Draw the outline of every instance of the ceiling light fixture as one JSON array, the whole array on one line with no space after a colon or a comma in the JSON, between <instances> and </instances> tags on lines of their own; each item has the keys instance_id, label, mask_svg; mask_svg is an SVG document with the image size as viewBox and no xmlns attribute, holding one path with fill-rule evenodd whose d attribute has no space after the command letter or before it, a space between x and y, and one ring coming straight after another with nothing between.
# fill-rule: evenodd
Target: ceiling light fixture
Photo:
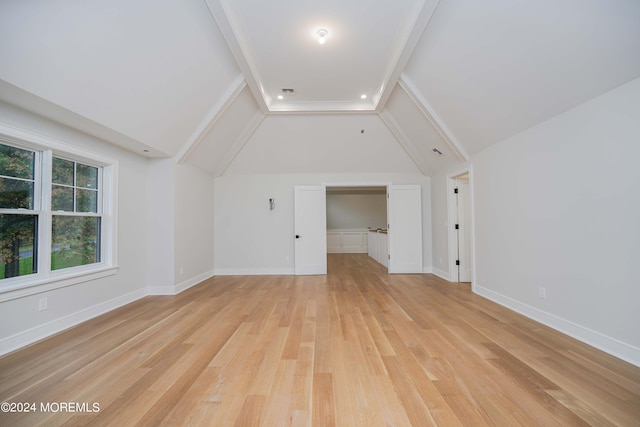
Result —
<instances>
[{"instance_id":1,"label":"ceiling light fixture","mask_svg":"<svg viewBox=\"0 0 640 427\"><path fill-rule=\"evenodd\" d=\"M284 98L284 96L282 95L278 95L277 98L279 100L283 100Z\"/></svg>"},{"instance_id":2,"label":"ceiling light fixture","mask_svg":"<svg viewBox=\"0 0 640 427\"><path fill-rule=\"evenodd\" d=\"M317 31L318 36L319 36L318 40L319 44L323 45L326 41L326 37L328 33L327 30L323 29L321 29Z\"/></svg>"},{"instance_id":3,"label":"ceiling light fixture","mask_svg":"<svg viewBox=\"0 0 640 427\"><path fill-rule=\"evenodd\" d=\"M364 100L365 99L367 98L367 95L365 94L364 94L359 97Z\"/></svg>"}]
</instances>

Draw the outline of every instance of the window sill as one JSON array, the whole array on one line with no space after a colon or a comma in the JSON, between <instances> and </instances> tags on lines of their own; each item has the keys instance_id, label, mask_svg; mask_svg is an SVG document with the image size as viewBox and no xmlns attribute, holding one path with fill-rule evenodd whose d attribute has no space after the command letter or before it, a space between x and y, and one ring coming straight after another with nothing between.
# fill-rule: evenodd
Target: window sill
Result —
<instances>
[{"instance_id":1,"label":"window sill","mask_svg":"<svg viewBox=\"0 0 640 427\"><path fill-rule=\"evenodd\" d=\"M57 272L51 273L48 277L38 278L29 278L29 275L14 279L3 279L13 281L7 284L0 284L0 302L3 302L57 289L114 275L117 274L118 266L99 266L88 269L82 268L73 269L73 271Z\"/></svg>"}]
</instances>

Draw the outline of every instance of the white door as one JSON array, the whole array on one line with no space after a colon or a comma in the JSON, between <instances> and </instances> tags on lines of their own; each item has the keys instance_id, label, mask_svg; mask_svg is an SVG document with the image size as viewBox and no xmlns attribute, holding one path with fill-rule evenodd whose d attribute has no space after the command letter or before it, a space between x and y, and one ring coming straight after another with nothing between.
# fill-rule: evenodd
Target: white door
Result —
<instances>
[{"instance_id":1,"label":"white door","mask_svg":"<svg viewBox=\"0 0 640 427\"><path fill-rule=\"evenodd\" d=\"M326 194L324 186L294 186L294 203L295 271L295 275L314 275L327 273L326 226Z\"/></svg>"},{"instance_id":2,"label":"white door","mask_svg":"<svg viewBox=\"0 0 640 427\"><path fill-rule=\"evenodd\" d=\"M470 223L470 203L469 180L458 180L458 192L457 196L458 212L458 236L459 282L471 282L471 258L471 251L470 236L471 232Z\"/></svg>"},{"instance_id":3,"label":"white door","mask_svg":"<svg viewBox=\"0 0 640 427\"><path fill-rule=\"evenodd\" d=\"M421 185L390 185L388 191L388 215L389 263L388 267L389 273L423 273L422 239L422 216Z\"/></svg>"}]
</instances>

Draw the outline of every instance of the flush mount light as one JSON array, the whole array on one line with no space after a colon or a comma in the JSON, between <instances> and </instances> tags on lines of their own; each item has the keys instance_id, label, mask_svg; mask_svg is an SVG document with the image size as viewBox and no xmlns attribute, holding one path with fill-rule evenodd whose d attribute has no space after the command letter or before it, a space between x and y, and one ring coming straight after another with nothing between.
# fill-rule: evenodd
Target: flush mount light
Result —
<instances>
[{"instance_id":1,"label":"flush mount light","mask_svg":"<svg viewBox=\"0 0 640 427\"><path fill-rule=\"evenodd\" d=\"M278 95L277 98L279 100L283 100L284 98L284 96L282 95Z\"/></svg>"},{"instance_id":2,"label":"flush mount light","mask_svg":"<svg viewBox=\"0 0 640 427\"><path fill-rule=\"evenodd\" d=\"M319 44L323 45L326 41L326 37L328 33L327 30L323 29L321 29L317 31L318 36L319 36L318 40Z\"/></svg>"},{"instance_id":3,"label":"flush mount light","mask_svg":"<svg viewBox=\"0 0 640 427\"><path fill-rule=\"evenodd\" d=\"M365 99L367 98L367 95L365 94L364 94L359 97L364 100Z\"/></svg>"}]
</instances>

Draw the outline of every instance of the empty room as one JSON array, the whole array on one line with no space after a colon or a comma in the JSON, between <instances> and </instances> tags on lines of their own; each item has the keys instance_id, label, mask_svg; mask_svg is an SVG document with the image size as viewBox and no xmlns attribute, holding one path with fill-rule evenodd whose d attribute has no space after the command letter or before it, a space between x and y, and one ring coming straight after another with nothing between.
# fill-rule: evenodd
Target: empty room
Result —
<instances>
[{"instance_id":1,"label":"empty room","mask_svg":"<svg viewBox=\"0 0 640 427\"><path fill-rule=\"evenodd\" d=\"M0 9L0 425L281 426L640 426L640 281L636 269L640 254L640 2L636 0L406 0L384 1L133 0L127 1L1 0Z\"/></svg>"}]
</instances>

